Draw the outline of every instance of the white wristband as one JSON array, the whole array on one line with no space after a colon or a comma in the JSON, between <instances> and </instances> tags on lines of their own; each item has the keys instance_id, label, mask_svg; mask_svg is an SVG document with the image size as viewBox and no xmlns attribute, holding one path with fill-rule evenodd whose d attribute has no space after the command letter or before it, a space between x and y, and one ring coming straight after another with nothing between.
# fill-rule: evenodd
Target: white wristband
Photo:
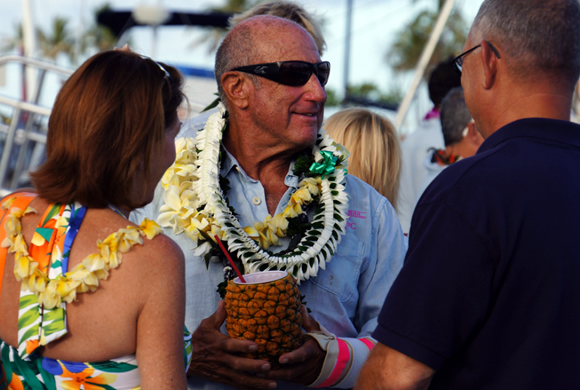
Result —
<instances>
[{"instance_id":1,"label":"white wristband","mask_svg":"<svg viewBox=\"0 0 580 390\"><path fill-rule=\"evenodd\" d=\"M335 365L338 354L338 343L336 339L336 336L324 330L320 331L309 332L305 334L316 340L322 350L326 351L326 356L320 373L315 381L307 386L310 387L319 387L330 375Z\"/></svg>"}]
</instances>

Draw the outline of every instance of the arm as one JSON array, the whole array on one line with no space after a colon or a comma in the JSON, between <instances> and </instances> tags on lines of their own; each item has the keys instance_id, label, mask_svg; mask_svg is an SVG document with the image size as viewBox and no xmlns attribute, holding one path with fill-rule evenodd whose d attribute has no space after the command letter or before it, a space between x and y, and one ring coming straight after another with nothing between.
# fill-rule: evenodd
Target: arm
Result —
<instances>
[{"instance_id":1,"label":"arm","mask_svg":"<svg viewBox=\"0 0 580 390\"><path fill-rule=\"evenodd\" d=\"M184 261L183 254L177 245L166 236L160 235L151 242L147 242L140 260L142 270L138 273L147 294L137 320L137 345L136 352L141 379L141 385L144 390L165 388L180 389L186 389L186 380L184 363L183 340L183 331L185 300Z\"/></svg>"},{"instance_id":2,"label":"arm","mask_svg":"<svg viewBox=\"0 0 580 390\"><path fill-rule=\"evenodd\" d=\"M226 317L224 302L220 301L217 310L214 314L202 321L199 327L192 336L193 346L193 359L188 371L189 376L200 376L210 381L221 383L241 389L271 389L276 387L274 381L257 377L250 373L262 373L270 370L270 364L261 360L238 357L235 353L245 353L257 351L257 344L250 341L232 339L220 332L220 328Z\"/></svg>"},{"instance_id":3,"label":"arm","mask_svg":"<svg viewBox=\"0 0 580 390\"><path fill-rule=\"evenodd\" d=\"M353 387L363 365L376 344L376 340L369 336L377 326L377 319L385 298L393 283L402 267L406 251L406 244L395 211L385 199L381 198L374 208L373 222L371 236L365 239L370 249L363 263L358 283L358 306L353 322L355 326L359 331L357 336L352 338L338 337L327 346L328 356L322 371L312 387L326 387L349 388Z\"/></svg>"},{"instance_id":4,"label":"arm","mask_svg":"<svg viewBox=\"0 0 580 390\"><path fill-rule=\"evenodd\" d=\"M435 372L435 371L426 365L403 354L385 345L378 343L371 353L367 361L363 367L355 386L355 390L420 390L427 389Z\"/></svg>"}]
</instances>

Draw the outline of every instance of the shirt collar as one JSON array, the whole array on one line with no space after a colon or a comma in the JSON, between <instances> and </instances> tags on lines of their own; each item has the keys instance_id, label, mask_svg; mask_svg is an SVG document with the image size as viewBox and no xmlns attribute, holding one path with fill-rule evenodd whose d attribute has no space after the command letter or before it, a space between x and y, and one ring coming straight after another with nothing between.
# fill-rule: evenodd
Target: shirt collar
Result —
<instances>
[{"instance_id":1,"label":"shirt collar","mask_svg":"<svg viewBox=\"0 0 580 390\"><path fill-rule=\"evenodd\" d=\"M232 169L238 166L240 166L239 165L235 157L222 145L222 151L225 151L225 157L223 160L222 165L220 170L220 174L222 177L226 177Z\"/></svg>"},{"instance_id":2,"label":"shirt collar","mask_svg":"<svg viewBox=\"0 0 580 390\"><path fill-rule=\"evenodd\" d=\"M525 118L509 123L492 134L483 142L477 152L479 154L491 149L512 138L519 138L523 137L540 139L574 145L580 148L580 125L576 124L572 122L545 118Z\"/></svg>"}]
</instances>

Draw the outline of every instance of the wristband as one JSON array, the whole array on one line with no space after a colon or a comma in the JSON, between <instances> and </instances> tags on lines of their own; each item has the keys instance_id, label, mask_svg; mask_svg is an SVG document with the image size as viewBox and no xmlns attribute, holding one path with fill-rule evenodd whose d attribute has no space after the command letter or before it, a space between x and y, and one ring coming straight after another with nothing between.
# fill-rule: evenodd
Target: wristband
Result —
<instances>
[{"instance_id":1,"label":"wristband","mask_svg":"<svg viewBox=\"0 0 580 390\"><path fill-rule=\"evenodd\" d=\"M320 387L327 382L334 372L339 352L339 344L335 335L325 331L315 331L306 333L306 335L311 337L316 340L322 350L326 351L325 359L320 373L315 381L307 386L310 387Z\"/></svg>"}]
</instances>

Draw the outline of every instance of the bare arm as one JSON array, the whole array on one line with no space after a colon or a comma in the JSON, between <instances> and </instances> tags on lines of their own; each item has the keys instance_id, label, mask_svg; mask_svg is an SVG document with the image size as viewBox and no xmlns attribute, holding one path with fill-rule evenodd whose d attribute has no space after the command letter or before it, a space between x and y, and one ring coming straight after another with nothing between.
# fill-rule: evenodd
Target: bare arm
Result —
<instances>
[{"instance_id":1,"label":"bare arm","mask_svg":"<svg viewBox=\"0 0 580 390\"><path fill-rule=\"evenodd\" d=\"M193 348L193 359L187 375L200 376L212 382L223 383L243 390L260 389L272 389L277 386L274 381L257 377L252 373L266 372L270 370L270 363L257 359L252 359L235 356L236 353L245 353L257 351L257 344L250 341L232 339L220 332L220 328L226 317L224 302L220 301L216 312L211 316L203 320L198 328L192 336Z\"/></svg>"},{"instance_id":2,"label":"bare arm","mask_svg":"<svg viewBox=\"0 0 580 390\"><path fill-rule=\"evenodd\" d=\"M424 364L380 343L376 344L362 369L355 386L355 390L420 390L427 389L435 372L433 369Z\"/></svg>"},{"instance_id":3,"label":"bare arm","mask_svg":"<svg viewBox=\"0 0 580 390\"><path fill-rule=\"evenodd\" d=\"M185 302L184 259L183 254L177 245L166 236L158 236L152 242L148 243L149 247L141 260L147 272L139 272L142 279L142 287L147 292L137 323L137 345L136 352L141 379L142 390L167 388L176 389L186 389L186 379L184 361L183 326L184 322Z\"/></svg>"}]
</instances>

